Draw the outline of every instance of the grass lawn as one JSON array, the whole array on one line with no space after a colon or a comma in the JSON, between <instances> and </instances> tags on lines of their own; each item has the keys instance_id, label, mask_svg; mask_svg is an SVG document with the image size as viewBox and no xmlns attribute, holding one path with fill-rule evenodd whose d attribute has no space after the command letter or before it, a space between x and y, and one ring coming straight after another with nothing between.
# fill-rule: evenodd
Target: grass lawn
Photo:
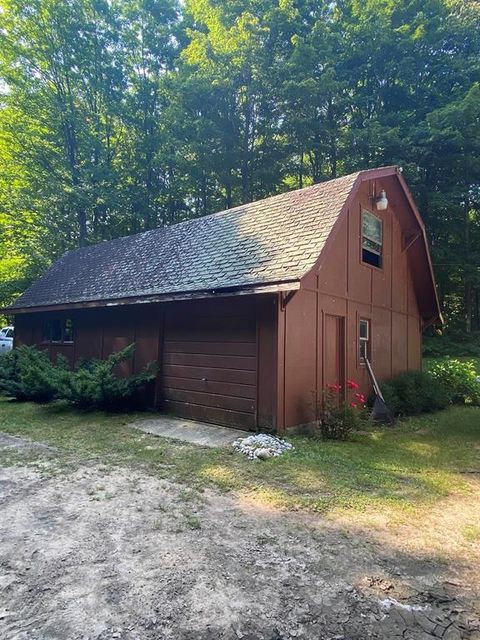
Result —
<instances>
[{"instance_id":1,"label":"grass lawn","mask_svg":"<svg viewBox=\"0 0 480 640\"><path fill-rule=\"evenodd\" d=\"M471 481L480 470L480 408L466 407L453 407L441 413L402 421L393 428L377 428L354 435L349 442L325 442L299 437L289 438L295 444L295 451L265 462L249 461L227 449L206 449L150 436L127 426L136 417L129 414L80 413L61 403L42 406L29 403L20 403L3 398L0 402L0 431L47 443L58 448L65 460L93 458L103 463L141 467L158 476L173 479L199 490L212 486L225 491L235 491L268 507L312 510L326 513L333 511L375 511L409 515L456 492L467 493L471 491ZM4 463L15 461L6 449L2 455ZM469 535L476 536L474 529Z\"/></svg>"}]
</instances>

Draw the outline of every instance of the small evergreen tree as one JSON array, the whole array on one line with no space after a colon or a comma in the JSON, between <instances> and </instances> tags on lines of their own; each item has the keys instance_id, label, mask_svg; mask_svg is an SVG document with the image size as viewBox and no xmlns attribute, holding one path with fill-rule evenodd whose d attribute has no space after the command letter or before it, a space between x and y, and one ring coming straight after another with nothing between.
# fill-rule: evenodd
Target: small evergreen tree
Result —
<instances>
[{"instance_id":1,"label":"small evergreen tree","mask_svg":"<svg viewBox=\"0 0 480 640\"><path fill-rule=\"evenodd\" d=\"M68 364L65 358L58 357L56 364L51 362L46 352L39 350L35 347L24 345L9 352L0 358L0 394L13 397L18 400L42 403L48 402L60 395L60 389L68 373Z\"/></svg>"},{"instance_id":2,"label":"small evergreen tree","mask_svg":"<svg viewBox=\"0 0 480 640\"><path fill-rule=\"evenodd\" d=\"M132 357L134 350L134 344L131 344L122 351L112 354L105 360L92 360L83 364L75 371L65 378L61 395L74 405L85 410L92 410L96 409L113 410L125 409L132 401L136 391L143 385L154 379L156 375L156 366L152 364L138 374L126 377L119 376L115 371L116 366Z\"/></svg>"},{"instance_id":3,"label":"small evergreen tree","mask_svg":"<svg viewBox=\"0 0 480 640\"><path fill-rule=\"evenodd\" d=\"M117 374L116 367L133 356L134 343L125 349L110 356L105 360L93 360L84 362L74 371L70 370L68 362L64 357L58 356L55 363L51 362L47 353L32 346L19 347L0 357L0 395L13 397L18 400L44 403L56 399L65 399L75 406L87 410L101 409L110 410L126 409L132 403L136 390L155 378L157 369L155 365L151 364L139 374L125 377Z\"/></svg>"}]
</instances>

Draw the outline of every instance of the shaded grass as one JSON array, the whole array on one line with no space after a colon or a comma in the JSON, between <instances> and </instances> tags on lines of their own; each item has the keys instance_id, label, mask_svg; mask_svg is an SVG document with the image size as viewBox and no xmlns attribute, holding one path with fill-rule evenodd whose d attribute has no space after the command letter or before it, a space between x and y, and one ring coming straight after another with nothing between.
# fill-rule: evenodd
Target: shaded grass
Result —
<instances>
[{"instance_id":1,"label":"shaded grass","mask_svg":"<svg viewBox=\"0 0 480 640\"><path fill-rule=\"evenodd\" d=\"M296 449L279 458L266 461L250 461L227 449L207 449L155 437L133 429L127 425L140 416L130 414L80 413L61 403L42 406L0 399L0 431L47 443L58 448L62 455L73 460L93 458L103 463L127 466L141 466L157 476L177 480L197 490L212 486L224 491L237 491L269 506L320 511L335 509L360 510L389 508L409 512L452 493L472 490L467 478L480 471L480 409L472 407L453 407L439 414L405 420L393 428L375 428L354 436L348 442L326 442L300 437L290 437Z\"/></svg>"}]
</instances>

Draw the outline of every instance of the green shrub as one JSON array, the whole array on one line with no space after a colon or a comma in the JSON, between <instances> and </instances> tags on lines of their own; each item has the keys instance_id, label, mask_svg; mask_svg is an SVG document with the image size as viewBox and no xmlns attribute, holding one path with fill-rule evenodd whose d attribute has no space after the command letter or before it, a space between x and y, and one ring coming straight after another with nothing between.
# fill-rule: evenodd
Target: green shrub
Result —
<instances>
[{"instance_id":1,"label":"green shrub","mask_svg":"<svg viewBox=\"0 0 480 640\"><path fill-rule=\"evenodd\" d=\"M107 360L94 360L84 363L76 370L70 373L64 382L61 395L71 403L80 408L86 410L102 409L107 410L121 410L127 408L131 404L138 389L156 377L156 369L152 364L141 373L126 377L121 377L114 372L116 366L132 357L134 350L133 344L122 351L112 354Z\"/></svg>"},{"instance_id":2,"label":"green shrub","mask_svg":"<svg viewBox=\"0 0 480 640\"><path fill-rule=\"evenodd\" d=\"M14 397L18 400L42 403L48 402L59 396L59 391L68 372L68 365L65 359L58 357L56 364L51 362L47 353L32 346L22 346L8 352L0 357L0 394L7 396Z\"/></svg>"},{"instance_id":3,"label":"green shrub","mask_svg":"<svg viewBox=\"0 0 480 640\"><path fill-rule=\"evenodd\" d=\"M450 401L449 395L446 391L444 386L428 372L416 371L409 371L398 375L385 382L380 386L387 405L394 414L399 415L412 415L437 411L446 408Z\"/></svg>"},{"instance_id":4,"label":"green shrub","mask_svg":"<svg viewBox=\"0 0 480 640\"><path fill-rule=\"evenodd\" d=\"M462 361L446 357L436 362L431 365L429 371L432 377L445 387L444 388L449 397L450 402L457 404L464 404L467 402L476 404L480 404L480 384L477 380L477 373L474 361Z\"/></svg>"}]
</instances>

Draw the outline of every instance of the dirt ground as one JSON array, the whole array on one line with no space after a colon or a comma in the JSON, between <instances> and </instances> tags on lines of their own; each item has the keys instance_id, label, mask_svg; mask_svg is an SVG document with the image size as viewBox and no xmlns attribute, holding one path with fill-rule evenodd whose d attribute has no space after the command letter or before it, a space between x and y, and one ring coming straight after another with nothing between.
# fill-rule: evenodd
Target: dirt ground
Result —
<instances>
[{"instance_id":1,"label":"dirt ground","mask_svg":"<svg viewBox=\"0 0 480 640\"><path fill-rule=\"evenodd\" d=\"M93 460L58 466L55 451L9 436L0 437L0 448L17 458L0 469L0 638L7 640L108 639L223 640L241 638L248 640L296 638L350 640L372 638L425 640L437 637L446 640L480 638L479 594L468 568L441 561L431 555L401 552L398 546L319 516L262 509L238 496L196 491L156 478L143 471L100 465Z\"/></svg>"}]
</instances>

